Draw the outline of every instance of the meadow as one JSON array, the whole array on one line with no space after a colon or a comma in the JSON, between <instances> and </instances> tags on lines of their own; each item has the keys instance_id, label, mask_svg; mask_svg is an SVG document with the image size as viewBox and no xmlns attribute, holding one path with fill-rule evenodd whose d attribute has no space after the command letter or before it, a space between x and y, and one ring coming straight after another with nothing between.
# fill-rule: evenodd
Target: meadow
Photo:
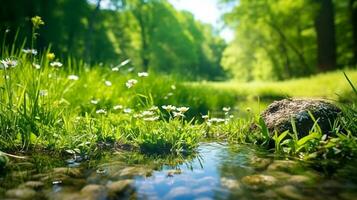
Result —
<instances>
[{"instance_id":1,"label":"meadow","mask_svg":"<svg viewBox=\"0 0 357 200\"><path fill-rule=\"evenodd\" d=\"M338 71L305 78L280 82L258 83L240 83L224 82L220 83L202 82L184 82L171 77L152 73L131 71L129 60L124 61L118 66L88 66L76 59L60 60L49 49L42 52L30 49L3 46L5 53L2 61L0 129L2 133L0 137L1 150L9 152L40 150L85 155L89 155L104 149L126 148L144 153L163 154L161 153L186 154L194 152L200 141L211 140L226 140L232 143L252 143L269 147L269 143L276 142L275 149L278 154L283 148L286 154L314 156L317 151L325 148L323 153L335 151L337 143L349 143L341 149L347 153L356 148L355 129L355 97L352 88L342 71ZM295 143L301 145L292 149L287 142L282 143L287 134L283 134L284 137L270 137L271 133L266 133L263 122L259 119L259 114L269 102L289 97L321 97L333 100L347 107L346 112L353 111L336 126L337 137L329 140L325 143L315 143L323 137L324 133L309 134L311 141L297 139ZM350 80L357 80L357 70L345 70ZM258 124L259 130L250 130L252 122ZM346 133L340 132L342 126L352 129Z\"/></svg>"},{"instance_id":2,"label":"meadow","mask_svg":"<svg viewBox=\"0 0 357 200\"><path fill-rule=\"evenodd\" d=\"M129 60L124 60L117 66L107 66L100 63L90 66L80 60L72 58L60 59L50 48L39 51L35 49L25 47L26 41L17 47L16 38L14 43L10 45L2 44L0 91L0 134L1 151L15 153L21 151L47 151L91 156L102 150L128 149L150 154L189 154L195 152L200 142L209 140L228 141L232 143L251 143L273 149L278 153L300 156L302 158L313 158L330 155L334 157L336 153L343 157L352 155L357 150L356 133L356 93L353 81L357 79L357 70L336 71L304 78L279 82L253 82L249 83L227 82L186 82L176 78L150 72L136 72ZM344 110L344 114L336 122L332 130L335 134L326 139L326 134L315 126L305 138L298 138L296 133L269 133L259 114L272 101L290 97L318 97L334 100ZM37 40L36 32L42 22L40 18L34 16L31 42L32 46ZM252 124L256 124L259 129L252 129Z\"/></svg>"}]
</instances>

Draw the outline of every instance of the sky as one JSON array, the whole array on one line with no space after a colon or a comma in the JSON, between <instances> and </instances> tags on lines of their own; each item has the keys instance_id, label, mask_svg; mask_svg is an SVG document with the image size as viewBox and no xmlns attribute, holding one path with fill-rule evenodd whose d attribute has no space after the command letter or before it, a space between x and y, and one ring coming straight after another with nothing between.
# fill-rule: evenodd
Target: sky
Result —
<instances>
[{"instance_id":1,"label":"sky","mask_svg":"<svg viewBox=\"0 0 357 200\"><path fill-rule=\"evenodd\" d=\"M221 16L224 12L224 10L218 6L218 0L169 0L169 1L176 9L181 10L185 10L191 12L195 17L197 19L205 23L212 24L215 28L220 29L222 29L220 33L221 37L222 37L228 42L232 40L234 36L234 34L232 30L228 28L223 28L222 30L223 23L221 19Z\"/></svg>"}]
</instances>

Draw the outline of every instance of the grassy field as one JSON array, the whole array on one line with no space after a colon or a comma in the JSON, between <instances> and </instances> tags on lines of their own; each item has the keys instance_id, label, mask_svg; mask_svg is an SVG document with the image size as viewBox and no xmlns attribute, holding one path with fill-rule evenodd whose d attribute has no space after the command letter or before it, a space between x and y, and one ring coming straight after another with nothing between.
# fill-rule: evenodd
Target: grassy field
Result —
<instances>
[{"instance_id":1,"label":"grassy field","mask_svg":"<svg viewBox=\"0 0 357 200\"><path fill-rule=\"evenodd\" d=\"M191 83L194 87L211 88L233 94L239 99L255 99L259 97L263 100L277 99L289 97L309 97L324 98L339 101L344 101L348 100L352 93L351 87L344 77L343 72L345 72L356 85L357 83L357 70L348 69L344 70L331 72L316 75L306 78L294 79L286 81L276 82L251 82L247 83L231 82L213 82Z\"/></svg>"},{"instance_id":2,"label":"grassy field","mask_svg":"<svg viewBox=\"0 0 357 200\"><path fill-rule=\"evenodd\" d=\"M100 150L118 148L133 149L143 153L156 154L168 153L179 154L193 153L201 140L227 140L233 143L251 143L271 148L270 144L275 143L275 151L305 157L315 157L316 152L325 155L335 152L349 152L357 150L356 129L356 110L354 106L356 95L341 71L333 72L312 77L282 82L260 83L236 83L232 82L212 83L187 83L165 76L144 72L133 72L130 68L130 61L124 61L116 67L99 65L89 66L76 59L61 60L48 50L40 51L19 47L2 45L0 72L0 151L10 152L38 150L91 155ZM306 138L293 137L295 133L286 133L280 136L267 132L263 121L259 119L259 111L263 109L265 104L277 99L300 96L309 97L321 97L343 101L346 108L344 117L339 120L335 130L336 136L320 142L325 135L314 128ZM357 70L345 70L354 83L357 79ZM237 110L244 114L245 118L235 115ZM257 124L258 129L250 130L252 123ZM259 109L255 109L254 104L258 105ZM290 142L282 142L285 138Z\"/></svg>"}]
</instances>

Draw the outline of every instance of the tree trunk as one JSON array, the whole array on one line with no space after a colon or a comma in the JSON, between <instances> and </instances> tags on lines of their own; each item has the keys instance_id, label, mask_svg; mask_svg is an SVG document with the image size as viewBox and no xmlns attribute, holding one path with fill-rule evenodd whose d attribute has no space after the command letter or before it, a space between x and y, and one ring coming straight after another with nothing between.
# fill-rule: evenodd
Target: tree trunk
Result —
<instances>
[{"instance_id":1,"label":"tree trunk","mask_svg":"<svg viewBox=\"0 0 357 200\"><path fill-rule=\"evenodd\" d=\"M99 13L100 9L100 5L102 0L97 0L96 6L95 9L90 16L88 22L88 30L85 48L85 58L88 63L92 62L91 61L92 51L91 51L93 48L93 34L95 21L98 13Z\"/></svg>"},{"instance_id":2,"label":"tree trunk","mask_svg":"<svg viewBox=\"0 0 357 200\"><path fill-rule=\"evenodd\" d=\"M317 35L317 48L318 50L317 55L318 67L319 71L325 71L332 70L336 68L336 45L335 28L334 19L335 21L334 10L334 6L332 0L316 0L320 4L320 8L316 17L315 22L315 27Z\"/></svg>"},{"instance_id":3,"label":"tree trunk","mask_svg":"<svg viewBox=\"0 0 357 200\"><path fill-rule=\"evenodd\" d=\"M351 19L353 34L353 51L354 55L353 62L354 65L357 65L357 1L355 0L350 0L349 6L350 6L351 15Z\"/></svg>"},{"instance_id":4,"label":"tree trunk","mask_svg":"<svg viewBox=\"0 0 357 200\"><path fill-rule=\"evenodd\" d=\"M143 71L147 72L149 69L150 60L149 57L149 49L148 43L149 45L148 36L149 33L147 25L144 20L142 5L145 3L141 2L135 13L134 13L138 21L140 27L141 43L141 56L143 68Z\"/></svg>"}]
</instances>

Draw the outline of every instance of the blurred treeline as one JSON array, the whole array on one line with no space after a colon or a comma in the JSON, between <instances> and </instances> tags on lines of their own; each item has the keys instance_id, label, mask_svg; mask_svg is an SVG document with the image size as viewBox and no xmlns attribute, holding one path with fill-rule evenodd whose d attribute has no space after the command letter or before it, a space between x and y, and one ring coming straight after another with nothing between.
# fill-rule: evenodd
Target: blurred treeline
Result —
<instances>
[{"instance_id":1,"label":"blurred treeline","mask_svg":"<svg viewBox=\"0 0 357 200\"><path fill-rule=\"evenodd\" d=\"M221 0L225 3L233 4L233 8L231 12L225 15L225 21L236 30L234 41L230 43L224 53L222 64L227 69L231 70L233 74L236 78L244 80L254 80L259 79L263 80L272 79L278 80L310 75L311 74L346 67L356 67L357 59L357 0L238 0Z\"/></svg>"},{"instance_id":2,"label":"blurred treeline","mask_svg":"<svg viewBox=\"0 0 357 200\"><path fill-rule=\"evenodd\" d=\"M89 64L104 63L115 66L127 59L131 59L130 65L138 71L149 71L161 73L174 74L189 79L207 79L211 80L222 79L225 74L220 64L222 53L226 45L223 39L217 36L213 28L194 19L191 13L176 10L165 0L117 0L105 1L105 8L102 0L96 0L0 0L0 17L1 33L0 38L4 38L5 30L11 30L7 34L7 42L11 44L18 28L20 33L18 41L23 41L23 37L30 39L31 31L30 17L37 15L42 17L46 25L40 30L36 48L40 50L52 43L52 51L62 58L69 57L80 59ZM29 41L25 46L29 48Z\"/></svg>"},{"instance_id":3,"label":"blurred treeline","mask_svg":"<svg viewBox=\"0 0 357 200\"><path fill-rule=\"evenodd\" d=\"M0 38L4 38L5 30L10 29L6 36L8 43L12 42L18 28L20 29L19 41L30 37L31 29L29 20L33 16L38 15L42 17L46 23L45 27L40 30L36 48L41 50L51 42L53 51L62 58L71 57L81 59L87 64L104 63L115 66L124 60L131 58L130 65L138 71L149 71L153 72L171 74L193 80L218 80L231 77L244 81L257 80L280 80L294 78L347 67L356 67L357 59L357 0L218 0L223 5L233 8L224 17L226 24L235 30L235 39L227 44L210 25L204 24L194 19L193 15L188 12L178 11L166 0L4 0L0 0ZM100 3L107 2L105 7Z\"/></svg>"}]
</instances>

